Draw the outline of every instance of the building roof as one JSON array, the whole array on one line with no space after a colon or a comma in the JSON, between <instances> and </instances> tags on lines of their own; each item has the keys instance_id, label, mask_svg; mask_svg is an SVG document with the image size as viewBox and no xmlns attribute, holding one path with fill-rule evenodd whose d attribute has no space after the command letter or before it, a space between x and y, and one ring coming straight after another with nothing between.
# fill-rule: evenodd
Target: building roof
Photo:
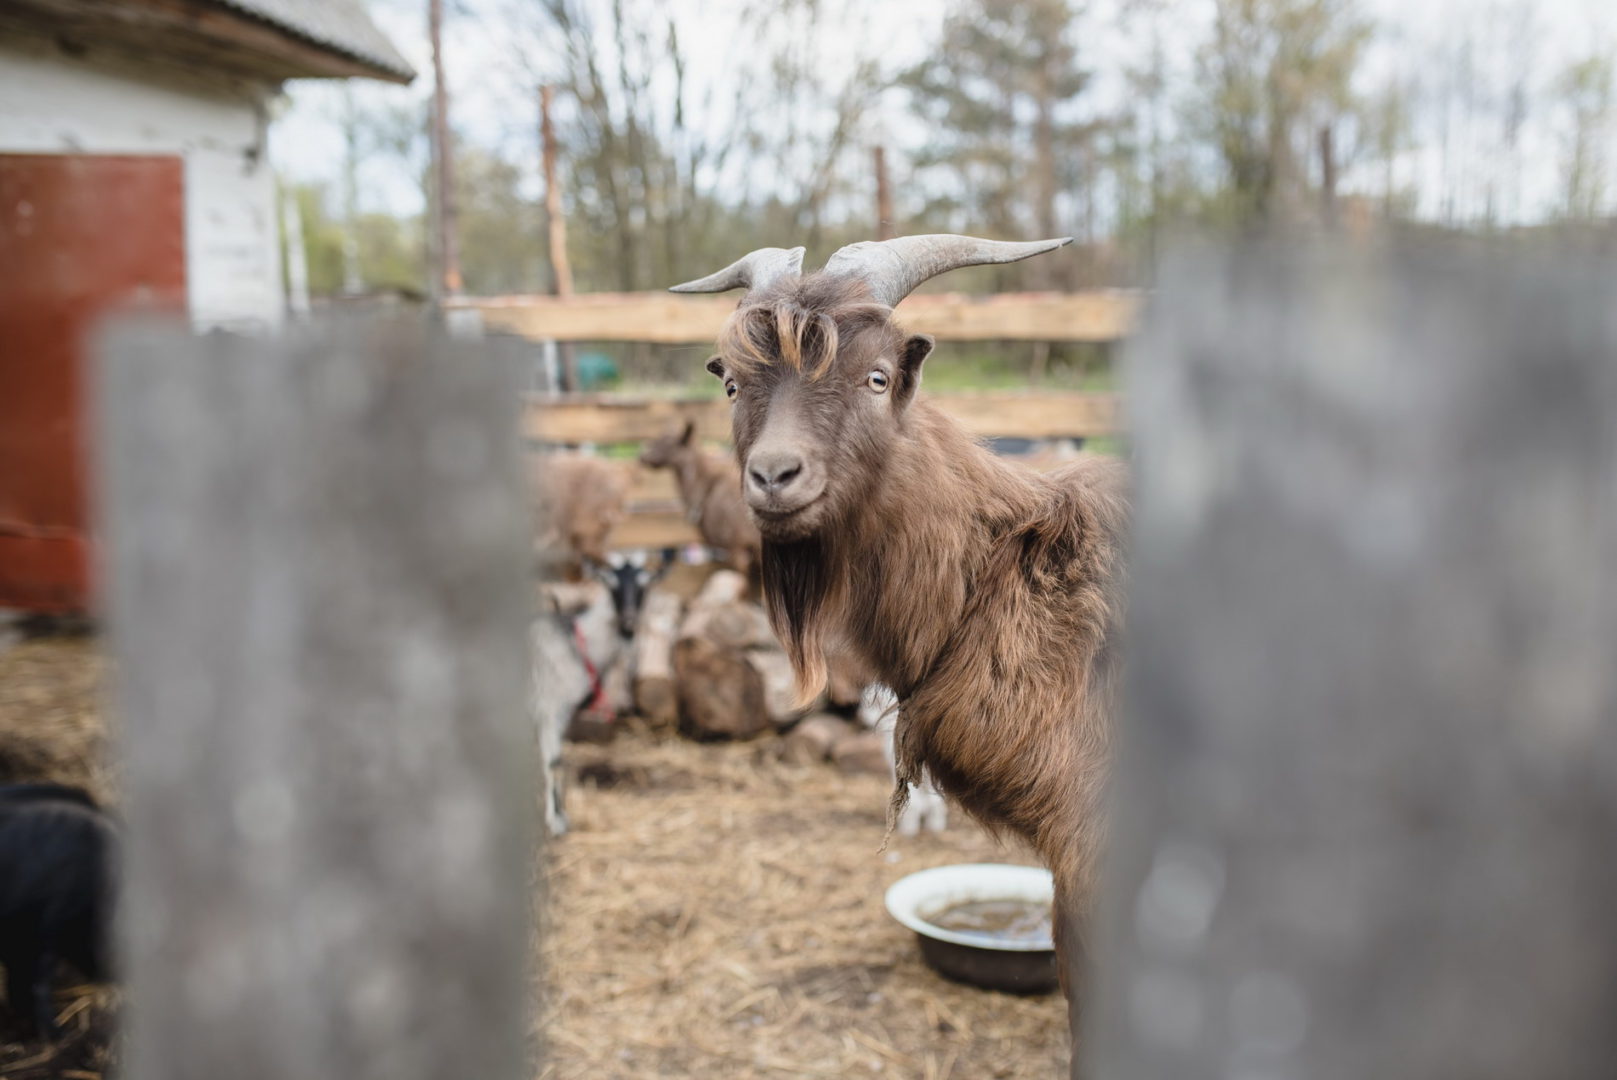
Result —
<instances>
[{"instance_id":1,"label":"building roof","mask_svg":"<svg viewBox=\"0 0 1617 1080\"><path fill-rule=\"evenodd\" d=\"M213 0L219 5L262 20L318 46L337 52L407 82L416 72L369 18L363 0Z\"/></svg>"},{"instance_id":2,"label":"building roof","mask_svg":"<svg viewBox=\"0 0 1617 1080\"><path fill-rule=\"evenodd\" d=\"M0 37L10 28L47 34L65 46L105 47L149 58L160 58L194 67L240 72L273 79L356 76L408 83L416 73L368 16L363 0L0 0Z\"/></svg>"}]
</instances>

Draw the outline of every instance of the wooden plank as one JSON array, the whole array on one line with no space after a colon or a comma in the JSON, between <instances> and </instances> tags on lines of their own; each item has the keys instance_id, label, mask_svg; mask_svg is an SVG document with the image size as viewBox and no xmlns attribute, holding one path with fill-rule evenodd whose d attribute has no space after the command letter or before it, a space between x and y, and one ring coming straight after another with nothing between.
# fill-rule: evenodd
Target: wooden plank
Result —
<instances>
[{"instance_id":1,"label":"wooden plank","mask_svg":"<svg viewBox=\"0 0 1617 1080\"><path fill-rule=\"evenodd\" d=\"M697 438L711 442L727 442L730 436L730 407L724 398L639 398L609 395L568 395L564 397L529 398L524 425L527 438L537 442L560 443L636 443L648 441L691 421L697 425Z\"/></svg>"},{"instance_id":2,"label":"wooden plank","mask_svg":"<svg viewBox=\"0 0 1617 1080\"><path fill-rule=\"evenodd\" d=\"M125 1074L133 1080L486 1077L507 1080L534 1075L525 1058L530 996L535 740L527 710L528 553L513 365L481 346L424 338L418 326L259 340L140 330L115 335L102 349L98 446L116 706L124 751L126 847L122 956L130 1001Z\"/></svg>"},{"instance_id":3,"label":"wooden plank","mask_svg":"<svg viewBox=\"0 0 1617 1080\"><path fill-rule=\"evenodd\" d=\"M579 341L627 341L710 346L737 304L735 295L694 297L662 293L626 294L589 294L570 297L522 296L459 299L453 306L478 310L486 328L538 340ZM944 341L1041 341L1108 342L1124 338L1134 326L1142 296L1133 290L1096 290L1071 294L1048 293L975 296L960 294L926 294L909 297L898 306L896 316L907 330L928 333Z\"/></svg>"},{"instance_id":4,"label":"wooden plank","mask_svg":"<svg viewBox=\"0 0 1617 1080\"><path fill-rule=\"evenodd\" d=\"M609 547L613 550L680 548L692 543L704 543L700 534L680 510L635 510L614 528L607 541Z\"/></svg>"},{"instance_id":5,"label":"wooden plank","mask_svg":"<svg viewBox=\"0 0 1617 1080\"><path fill-rule=\"evenodd\" d=\"M696 423L700 439L717 442L727 441L730 433L730 405L723 399L670 398L664 399L633 398L610 395L584 395L531 400L525 428L531 440L560 443L612 443L648 441L690 420ZM1012 391L933 395L931 399L978 436L1010 436L1031 438L1086 437L1114 434L1120 430L1118 394Z\"/></svg>"},{"instance_id":6,"label":"wooden plank","mask_svg":"<svg viewBox=\"0 0 1617 1080\"><path fill-rule=\"evenodd\" d=\"M1182 258L1165 268L1162 305L1129 360L1138 466L1124 744L1094 951L1098 967L1086 1005L1083 1076L1100 1079L1305 1076L1320 1080L1605 1078L1617 1060L1614 823L1617 819L1617 576L1617 418L1617 335L1610 263L1401 246L1372 255L1302 249L1290 246Z\"/></svg>"}]
</instances>

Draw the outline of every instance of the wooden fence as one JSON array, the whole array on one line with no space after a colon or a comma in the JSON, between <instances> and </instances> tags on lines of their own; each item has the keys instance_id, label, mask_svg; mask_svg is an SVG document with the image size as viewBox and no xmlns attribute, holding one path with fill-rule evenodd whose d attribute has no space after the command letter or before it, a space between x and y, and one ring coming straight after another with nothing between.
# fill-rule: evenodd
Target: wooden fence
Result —
<instances>
[{"instance_id":1,"label":"wooden fence","mask_svg":"<svg viewBox=\"0 0 1617 1080\"><path fill-rule=\"evenodd\" d=\"M691 297L657 293L557 297L527 296L455 300L457 311L475 313L483 329L554 341L626 341L709 345L736 304L734 296ZM1108 342L1125 338L1137 318L1141 295L1130 290L1099 290L1073 294L1016 294L981 297L930 293L906 299L897 311L906 326L946 340L996 340ZM729 404L718 398L649 398L572 394L532 399L524 427L530 441L547 444L615 444L644 442L690 421L696 423L700 439L720 443L729 441ZM937 395L932 398L980 437L1085 438L1115 434L1119 429L1117 395L1068 392L987 392ZM700 541L666 475L636 475L627 520L612 532L608 544L619 549L676 547Z\"/></svg>"},{"instance_id":2,"label":"wooden fence","mask_svg":"<svg viewBox=\"0 0 1617 1080\"><path fill-rule=\"evenodd\" d=\"M736 305L736 296L682 296L665 293L592 294L567 297L523 296L453 300L452 307L477 313L485 329L506 332L536 340L710 344ZM898 305L897 314L907 328L934 335L940 340L985 340L1075 342L1107 342L1126 338L1138 315L1141 295L1133 290L1097 290L1080 293L1035 293L971 296L956 294L924 294L912 296Z\"/></svg>"},{"instance_id":3,"label":"wooden fence","mask_svg":"<svg viewBox=\"0 0 1617 1080\"><path fill-rule=\"evenodd\" d=\"M1331 1080L1606 1078L1617 1055L1617 861L1610 858L1617 796L1617 366L1609 265L1497 264L1476 253L1397 252L1372 259L1260 249L1188 257L1167 275L1167 299L1134 354L1130 429L1139 448L1126 710L1111 836L1085 989L1085 1075L1099 1079L1302 1076ZM506 366L487 350L403 330L255 342L136 331L105 344L97 443L128 840L124 927L131 1080L534 1076L523 1049L530 1016L532 735L525 713L527 587L517 408Z\"/></svg>"},{"instance_id":4,"label":"wooden fence","mask_svg":"<svg viewBox=\"0 0 1617 1080\"><path fill-rule=\"evenodd\" d=\"M685 421L696 423L699 439L719 443L729 441L731 408L723 398L648 399L609 395L567 395L546 399L530 399L524 430L530 441L548 444L593 444L638 443L679 428ZM1108 393L1048 392L986 392L933 395L932 399L979 437L1010 436L1035 439L1096 437L1119 432L1119 396ZM615 549L676 547L701 540L682 507L670 472L641 470L635 473L629 497L630 517L613 530L608 542Z\"/></svg>"},{"instance_id":5,"label":"wooden fence","mask_svg":"<svg viewBox=\"0 0 1617 1080\"><path fill-rule=\"evenodd\" d=\"M531 400L525 427L530 439L551 443L614 443L641 442L674 430L686 421L695 422L699 439L727 442L730 436L730 406L724 398L638 398L615 395L569 395ZM928 395L978 437L1009 436L1036 439L1086 437L1115 434L1119 429L1119 398L1113 393L988 391Z\"/></svg>"}]
</instances>

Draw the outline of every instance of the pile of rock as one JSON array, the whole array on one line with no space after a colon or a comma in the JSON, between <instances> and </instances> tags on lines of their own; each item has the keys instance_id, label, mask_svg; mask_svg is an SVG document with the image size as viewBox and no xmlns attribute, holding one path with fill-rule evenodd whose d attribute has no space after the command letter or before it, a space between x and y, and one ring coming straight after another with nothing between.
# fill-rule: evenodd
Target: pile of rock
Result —
<instances>
[{"instance_id":1,"label":"pile of rock","mask_svg":"<svg viewBox=\"0 0 1617 1080\"><path fill-rule=\"evenodd\" d=\"M764 609L746 598L747 580L735 571L719 570L711 575L683 612L677 595L670 591L656 591L647 600L635 641L634 701L636 710L654 726L674 727L693 738L747 738L791 725L801 713L794 706L791 666L771 631Z\"/></svg>"},{"instance_id":2,"label":"pile of rock","mask_svg":"<svg viewBox=\"0 0 1617 1080\"><path fill-rule=\"evenodd\" d=\"M785 733L779 748L784 758L800 763L828 760L849 771L888 775L883 735L829 712L795 709L792 667L771 629L764 608L747 597L747 580L735 571L716 570L686 606L675 589L657 589L647 598L634 642L633 709L654 727L677 730L695 739L746 739L773 732ZM832 687L828 702L850 708L857 703L859 687Z\"/></svg>"},{"instance_id":3,"label":"pile of rock","mask_svg":"<svg viewBox=\"0 0 1617 1080\"><path fill-rule=\"evenodd\" d=\"M800 764L830 761L844 771L889 777L890 769L886 756L886 734L851 722L833 713L819 712L804 717L781 740L780 752L782 760Z\"/></svg>"}]
</instances>

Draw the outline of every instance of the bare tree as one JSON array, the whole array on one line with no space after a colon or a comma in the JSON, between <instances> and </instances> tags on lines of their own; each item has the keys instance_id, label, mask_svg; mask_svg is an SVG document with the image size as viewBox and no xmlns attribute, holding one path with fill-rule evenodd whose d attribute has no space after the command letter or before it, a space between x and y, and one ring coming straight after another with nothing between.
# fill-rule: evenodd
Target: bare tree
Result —
<instances>
[{"instance_id":1,"label":"bare tree","mask_svg":"<svg viewBox=\"0 0 1617 1080\"><path fill-rule=\"evenodd\" d=\"M444 297L458 295L462 290L458 242L452 141L449 120L449 94L444 73L442 36L443 0L429 0L429 33L432 49L434 80L431 133L433 163L433 252L435 264L430 283L434 299L441 301Z\"/></svg>"},{"instance_id":2,"label":"bare tree","mask_svg":"<svg viewBox=\"0 0 1617 1080\"><path fill-rule=\"evenodd\" d=\"M900 83L909 90L913 109L936 137L916 162L922 171L944 175L948 193L930 207L951 228L1014 235L1058 236L1073 224L1062 211L1062 194L1076 188L1087 201L1095 178L1089 161L1093 129L1070 108L1088 84L1090 74L1080 67L1071 29L1078 12L1068 0L973 0L958 7L945 22L940 42L926 61L903 74ZM1050 263L1006 272L1008 277L1026 274L1047 288L1060 264Z\"/></svg>"},{"instance_id":3,"label":"bare tree","mask_svg":"<svg viewBox=\"0 0 1617 1080\"><path fill-rule=\"evenodd\" d=\"M1213 33L1200 52L1201 93L1196 107L1201 128L1208 133L1226 170L1228 207L1236 218L1295 220L1306 213L1310 185L1308 162L1319 131L1353 106L1351 81L1373 29L1352 0L1216 0Z\"/></svg>"},{"instance_id":4,"label":"bare tree","mask_svg":"<svg viewBox=\"0 0 1617 1080\"><path fill-rule=\"evenodd\" d=\"M1608 149L1613 132L1614 101L1614 63L1611 53L1588 55L1569 65L1555 81L1554 87L1563 115L1563 213L1567 218L1588 220L1597 217L1605 210L1608 192Z\"/></svg>"}]
</instances>

